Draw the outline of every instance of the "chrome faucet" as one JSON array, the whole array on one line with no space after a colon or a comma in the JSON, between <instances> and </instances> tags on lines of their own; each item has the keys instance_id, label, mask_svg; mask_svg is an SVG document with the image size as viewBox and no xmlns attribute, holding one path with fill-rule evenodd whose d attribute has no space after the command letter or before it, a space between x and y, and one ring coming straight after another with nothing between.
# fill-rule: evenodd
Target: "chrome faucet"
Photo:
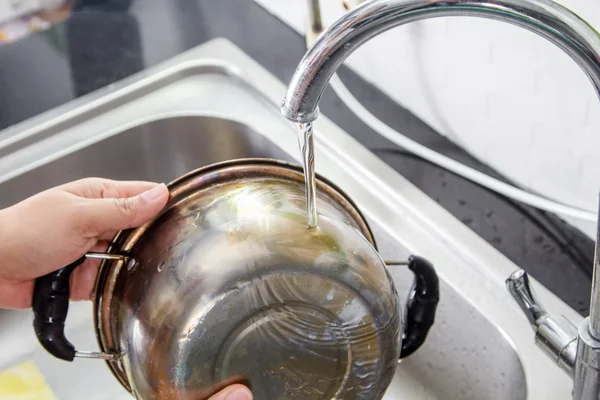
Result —
<instances>
[{"instance_id":1,"label":"chrome faucet","mask_svg":"<svg viewBox=\"0 0 600 400\"><path fill-rule=\"evenodd\" d=\"M351 53L367 41L385 31L410 22L445 16L467 16L480 17L503 21L522 27L550 40L566 52L583 68L599 93L600 88L600 38L597 32L583 20L567 9L549 0L371 0L353 9L335 22L321 34L299 63L281 106L282 113L290 120L300 123L312 122L318 115L318 104L325 87L336 70Z\"/></svg>"},{"instance_id":2,"label":"chrome faucet","mask_svg":"<svg viewBox=\"0 0 600 400\"><path fill-rule=\"evenodd\" d=\"M549 314L535 297L530 285L528 275L522 270L515 271L506 281L507 288L528 318L535 332L535 343L566 372L574 379L573 399L582 400L595 400L600 399L600 267L600 202L597 226L597 232L593 271L590 316L584 319L577 328L564 317L556 317Z\"/></svg>"},{"instance_id":3,"label":"chrome faucet","mask_svg":"<svg viewBox=\"0 0 600 400\"><path fill-rule=\"evenodd\" d=\"M318 117L318 104L328 82L342 63L353 51L372 38L387 30L410 22L444 16L471 16L499 20L519 26L535 33L551 41L567 53L586 73L600 97L600 35L587 23L568 9L549 0L370 0L348 12L320 34L300 62L293 76L281 108L282 114L290 120L299 123L310 123ZM533 326L537 345L563 369L574 381L573 400L600 400L600 273L599 264L600 222L599 218L593 279L590 314L577 328L566 319L553 317L539 304L530 286L528 275L522 270L515 271L506 281L507 288L520 306ZM318 0L310 0L313 25L320 25L320 19L316 21Z\"/></svg>"}]
</instances>

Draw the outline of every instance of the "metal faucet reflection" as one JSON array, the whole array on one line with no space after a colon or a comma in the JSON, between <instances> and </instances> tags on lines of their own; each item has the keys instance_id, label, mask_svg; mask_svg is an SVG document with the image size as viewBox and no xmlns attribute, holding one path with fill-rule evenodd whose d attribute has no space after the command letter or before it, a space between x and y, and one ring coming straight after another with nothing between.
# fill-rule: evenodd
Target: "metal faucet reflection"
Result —
<instances>
[{"instance_id":1,"label":"metal faucet reflection","mask_svg":"<svg viewBox=\"0 0 600 400\"><path fill-rule=\"evenodd\" d=\"M445 16L471 16L503 21L529 30L549 40L567 53L585 71L600 96L600 35L587 23L565 7L548 0L371 0L354 9L343 16L321 34L299 63L281 106L282 115L297 123L313 122L318 116L318 104L326 86L337 69L350 54L367 41L385 31L410 22ZM508 289L526 314L536 333L536 342L574 381L573 400L600 400L600 277L597 239L591 305L591 315L582 322L578 329L570 322L552 317L537 301L530 287L527 274L521 270L515 272L505 281Z\"/></svg>"}]
</instances>

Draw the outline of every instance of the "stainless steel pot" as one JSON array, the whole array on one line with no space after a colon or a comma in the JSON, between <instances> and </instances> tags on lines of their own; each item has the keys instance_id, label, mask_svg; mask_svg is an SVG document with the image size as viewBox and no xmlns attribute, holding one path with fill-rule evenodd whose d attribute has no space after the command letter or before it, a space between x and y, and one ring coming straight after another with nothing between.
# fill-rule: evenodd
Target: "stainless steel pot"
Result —
<instances>
[{"instance_id":1,"label":"stainless steel pot","mask_svg":"<svg viewBox=\"0 0 600 400\"><path fill-rule=\"evenodd\" d=\"M86 258L37 280L33 296L34 327L41 344L55 356L70 361L78 357L104 358L120 383L138 399L204 399L235 381L249 385L258 399L380 399L393 377L399 356L407 356L421 345L433 321L438 298L438 281L432 266L422 258L412 257L408 265L416 275L404 322L396 289L376 248L372 233L357 208L338 188L318 177L319 227L307 229L303 171L298 167L272 160L254 159L225 162L196 170L169 184L171 199L157 219L139 228L120 232L113 240L106 254L89 254L85 256L103 258L95 290L95 327L101 353L77 352L64 336L64 322L67 316L70 272Z\"/></svg>"}]
</instances>

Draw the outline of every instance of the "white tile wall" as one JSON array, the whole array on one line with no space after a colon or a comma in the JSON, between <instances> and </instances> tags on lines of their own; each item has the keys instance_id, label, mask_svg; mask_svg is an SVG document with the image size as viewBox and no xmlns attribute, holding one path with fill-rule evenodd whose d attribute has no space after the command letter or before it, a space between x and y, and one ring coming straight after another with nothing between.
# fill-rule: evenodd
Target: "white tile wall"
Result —
<instances>
[{"instance_id":1,"label":"white tile wall","mask_svg":"<svg viewBox=\"0 0 600 400\"><path fill-rule=\"evenodd\" d=\"M349 58L345 64L443 134L456 139L472 153L520 185L555 199L591 210L596 210L600 180L600 104L592 87L582 70L564 53L546 40L520 28L500 22L473 18L453 17L413 23L387 32L367 43ZM254 0L302 34L307 21L306 0ZM600 0L563 0L562 4L577 13L595 27L600 29ZM328 24L344 12L340 0L321 0L324 23ZM595 224L570 220L590 236L595 237Z\"/></svg>"}]
</instances>

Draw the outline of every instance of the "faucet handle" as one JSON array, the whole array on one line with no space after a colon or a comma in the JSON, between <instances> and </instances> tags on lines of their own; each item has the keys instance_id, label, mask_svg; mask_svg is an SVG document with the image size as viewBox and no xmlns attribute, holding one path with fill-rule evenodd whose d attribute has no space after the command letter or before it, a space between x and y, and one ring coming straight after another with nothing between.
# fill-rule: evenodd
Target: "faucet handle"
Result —
<instances>
[{"instance_id":1,"label":"faucet handle","mask_svg":"<svg viewBox=\"0 0 600 400\"><path fill-rule=\"evenodd\" d=\"M544 317L548 313L540 303L536 297L531 287L528 274L524 270L520 269L511 274L505 281L506 287L525 314L531 324L535 326L540 318Z\"/></svg>"},{"instance_id":2,"label":"faucet handle","mask_svg":"<svg viewBox=\"0 0 600 400\"><path fill-rule=\"evenodd\" d=\"M540 304L531 287L528 275L525 271L520 269L514 272L506 279L505 283L508 290L516 301L527 317L535 332L535 341L545 354L549 357L564 371L573 378L575 362L577 354L577 342L578 332L576 327L564 317L555 318L548 313L544 307Z\"/></svg>"}]
</instances>

